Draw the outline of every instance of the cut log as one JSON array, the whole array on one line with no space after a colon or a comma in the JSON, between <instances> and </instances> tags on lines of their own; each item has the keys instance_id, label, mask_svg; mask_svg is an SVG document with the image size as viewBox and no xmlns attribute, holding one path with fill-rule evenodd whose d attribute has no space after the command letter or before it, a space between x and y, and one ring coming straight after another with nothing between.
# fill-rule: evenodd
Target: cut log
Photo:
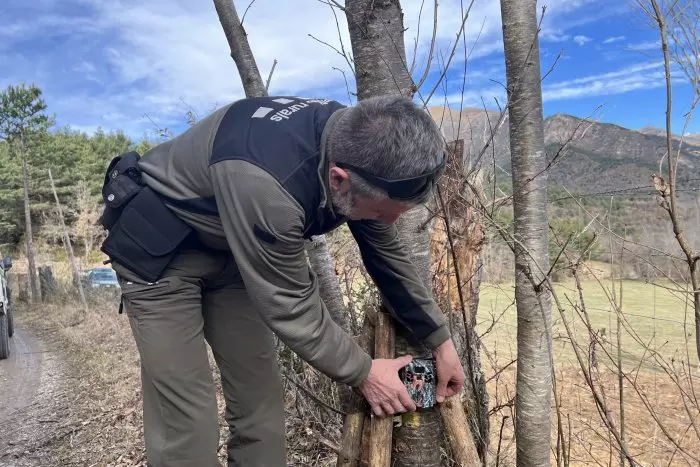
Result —
<instances>
[{"instance_id":1,"label":"cut log","mask_svg":"<svg viewBox=\"0 0 700 467\"><path fill-rule=\"evenodd\" d=\"M458 395L446 399L439 405L447 436L451 447L454 460L458 466L466 467L482 465L482 463L477 451L472 435L469 429L467 418Z\"/></svg>"},{"instance_id":2,"label":"cut log","mask_svg":"<svg viewBox=\"0 0 700 467\"><path fill-rule=\"evenodd\" d=\"M369 463L370 467L389 467L391 464L391 453L392 441L393 419L392 415L381 418L376 416L372 416L371 421L371 435L369 457ZM377 320L375 330L375 359L389 359L394 358L395 338L394 328L388 313L380 312L377 315Z\"/></svg>"},{"instance_id":3,"label":"cut log","mask_svg":"<svg viewBox=\"0 0 700 467\"><path fill-rule=\"evenodd\" d=\"M362 395L355 392L349 392L347 400L342 401L343 408L346 413L340 446L342 451L338 455L336 467L355 467L359 465L366 465L367 458L363 464L357 463L362 459L362 455L368 455L368 445L363 447L363 431L367 431L364 443L368 443L370 424L367 416L368 404ZM370 316L366 316L364 320L361 334L358 340L360 347L373 356L374 338L374 327Z\"/></svg>"}]
</instances>

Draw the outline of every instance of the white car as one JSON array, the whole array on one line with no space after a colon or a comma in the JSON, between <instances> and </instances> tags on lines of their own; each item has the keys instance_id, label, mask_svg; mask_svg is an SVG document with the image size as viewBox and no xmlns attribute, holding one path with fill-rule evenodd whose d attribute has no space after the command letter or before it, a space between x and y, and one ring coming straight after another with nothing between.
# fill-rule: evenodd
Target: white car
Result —
<instances>
[{"instance_id":1,"label":"white car","mask_svg":"<svg viewBox=\"0 0 700 467\"><path fill-rule=\"evenodd\" d=\"M12 262L10 257L5 257L0 264L0 359L5 359L9 357L10 353L10 343L9 339L12 337L14 330L13 316L12 312L10 291L7 282L7 275L12 266Z\"/></svg>"}]
</instances>

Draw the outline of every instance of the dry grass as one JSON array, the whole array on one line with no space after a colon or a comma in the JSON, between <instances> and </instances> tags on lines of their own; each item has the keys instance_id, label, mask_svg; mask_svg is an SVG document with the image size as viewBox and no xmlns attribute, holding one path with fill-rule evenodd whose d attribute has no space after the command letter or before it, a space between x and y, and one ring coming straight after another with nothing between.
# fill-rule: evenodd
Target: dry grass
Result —
<instances>
[{"instance_id":1,"label":"dry grass","mask_svg":"<svg viewBox=\"0 0 700 467\"><path fill-rule=\"evenodd\" d=\"M693 457L700 439L691 422L700 427L700 413L693 401L697 381L682 374L680 364L689 362L687 342L693 342L692 327L683 325L689 317L682 293L669 291L664 283L656 287L628 280L624 285L623 309L629 326L623 332L625 383L626 436L630 452L641 465L700 465ZM24 313L22 318L39 327L53 327L58 329L71 354L86 370L75 390L83 393L84 419L93 419L91 430L82 430L65 449L67 456L89 451L93 457L85 457L100 465L138 465L143 463L143 441L138 357L126 316L117 314L117 301L112 297L93 297L90 313L84 315L77 303L67 300ZM502 467L515 465L512 403L515 393L515 373L516 319L511 286L483 284L480 295L479 328L484 346L482 357L490 397L491 417L490 465L495 466L502 420L506 416L498 461ZM299 385L332 406L339 407L338 395L334 385L282 346L279 350L281 371L292 378L284 378L289 464L296 466L332 466L336 460L332 449L338 444L341 427L340 416L320 406L309 398ZM565 438L571 449L571 465L619 465L618 453L593 401L558 315L554 310L554 349L557 383L561 396ZM616 355L615 315L604 290L598 282L589 279L584 283L585 297L596 337L597 385L603 388L606 402L615 423L619 423L617 376L614 363L605 354ZM565 316L572 326L576 342L586 359L590 359L590 335L572 304L578 303L573 284L560 284L557 291L568 304ZM223 417L223 402L219 388L221 439L220 461L225 464L225 442L227 430ZM556 443L556 420L553 416L553 447ZM212 357L210 361L218 386L219 378ZM675 384L668 369L681 376ZM649 347L659 352L657 358L652 358ZM669 440L670 435L682 450ZM692 368L694 378L699 368ZM654 411L656 422L649 409Z\"/></svg>"},{"instance_id":2,"label":"dry grass","mask_svg":"<svg viewBox=\"0 0 700 467\"><path fill-rule=\"evenodd\" d=\"M117 313L118 299L110 295L93 295L91 299L90 310L86 315L78 302L64 297L52 303L33 308L19 307L18 317L22 324L35 329L56 331L73 363L81 368L81 375L73 387L80 400L75 418L91 421L67 443L54 447L65 463L76 462L81 465L120 466L144 465L144 454L139 358L126 315ZM342 422L338 415L320 407L301 392L297 385L302 385L332 406L338 406L338 397L328 379L320 376L307 365L280 346L280 364L285 375L294 375L293 380L284 378L289 466L319 466L334 465L335 457L331 447L338 444ZM226 466L225 442L229 433L224 417L224 403L220 383L220 376L210 350L210 363L217 387L219 407L220 441L219 459Z\"/></svg>"},{"instance_id":3,"label":"dry grass","mask_svg":"<svg viewBox=\"0 0 700 467\"><path fill-rule=\"evenodd\" d=\"M690 319L683 294L668 290L667 284L652 285L627 280L623 285L623 311L625 323L621 332L623 353L625 434L630 454L642 466L679 466L700 465L700 454L697 450L700 436L696 429L700 424L700 411L695 394L698 388L698 368L694 354L692 325L686 327L685 319ZM487 378L497 375L487 384L492 407L506 406L493 411L491 433L491 453L495 459L502 418L507 416L500 454L500 466L516 465L512 422L514 414L512 403L515 393L515 362L502 372L497 373L516 358L516 317L512 287L484 285L480 297L479 326L488 359L485 368ZM566 333L559 313L553 309L554 358L557 384L562 402L561 411L566 442L571 445L571 465L619 465L619 455L615 442L602 420ZM597 281L587 281L583 283L585 300L597 343L592 346L590 335L581 314L574 309L581 306L571 284L559 284L556 289L561 299L567 303L565 315L574 333L573 340L583 356L585 368L593 377L598 392L603 398L615 424L619 428L619 390L616 360L617 356L616 315L605 291ZM557 423L553 415L552 426L553 439L552 446L556 445Z\"/></svg>"}]
</instances>

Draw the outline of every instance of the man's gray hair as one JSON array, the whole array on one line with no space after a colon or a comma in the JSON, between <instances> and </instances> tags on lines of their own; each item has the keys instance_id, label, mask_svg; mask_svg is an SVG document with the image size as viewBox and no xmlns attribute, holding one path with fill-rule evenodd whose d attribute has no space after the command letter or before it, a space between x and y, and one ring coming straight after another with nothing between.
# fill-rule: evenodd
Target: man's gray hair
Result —
<instances>
[{"instance_id":1,"label":"man's gray hair","mask_svg":"<svg viewBox=\"0 0 700 467\"><path fill-rule=\"evenodd\" d=\"M329 157L332 162L343 162L357 166L377 176L392 179L399 179L417 176L434 170L443 161L445 146L444 139L439 128L428 113L408 98L401 96L377 96L359 101L357 105L345 109L336 124L329 138ZM371 185L350 169L352 186L363 195L374 199L387 197L386 192Z\"/></svg>"}]
</instances>

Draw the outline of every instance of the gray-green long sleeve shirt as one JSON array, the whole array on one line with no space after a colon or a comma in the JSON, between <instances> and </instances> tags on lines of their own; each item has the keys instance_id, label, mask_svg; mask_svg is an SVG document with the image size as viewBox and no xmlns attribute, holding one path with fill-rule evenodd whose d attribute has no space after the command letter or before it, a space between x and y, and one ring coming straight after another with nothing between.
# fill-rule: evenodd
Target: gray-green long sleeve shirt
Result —
<instances>
[{"instance_id":1,"label":"gray-green long sleeve shirt","mask_svg":"<svg viewBox=\"0 0 700 467\"><path fill-rule=\"evenodd\" d=\"M265 322L292 350L317 369L335 380L355 386L365 379L371 366L371 359L331 318L318 292L318 283L306 260L304 242L313 235L323 234L346 222L359 246L364 263L396 318L429 347L435 347L449 338L445 318L422 283L397 235L395 227L371 221L348 221L336 215L331 204L328 185L328 163L324 148L328 131L344 106L332 101L286 97L243 99L221 108L179 136L147 152L140 163L146 183L164 198L169 207L196 230L202 242L213 248L231 249L247 290Z\"/></svg>"}]
</instances>

